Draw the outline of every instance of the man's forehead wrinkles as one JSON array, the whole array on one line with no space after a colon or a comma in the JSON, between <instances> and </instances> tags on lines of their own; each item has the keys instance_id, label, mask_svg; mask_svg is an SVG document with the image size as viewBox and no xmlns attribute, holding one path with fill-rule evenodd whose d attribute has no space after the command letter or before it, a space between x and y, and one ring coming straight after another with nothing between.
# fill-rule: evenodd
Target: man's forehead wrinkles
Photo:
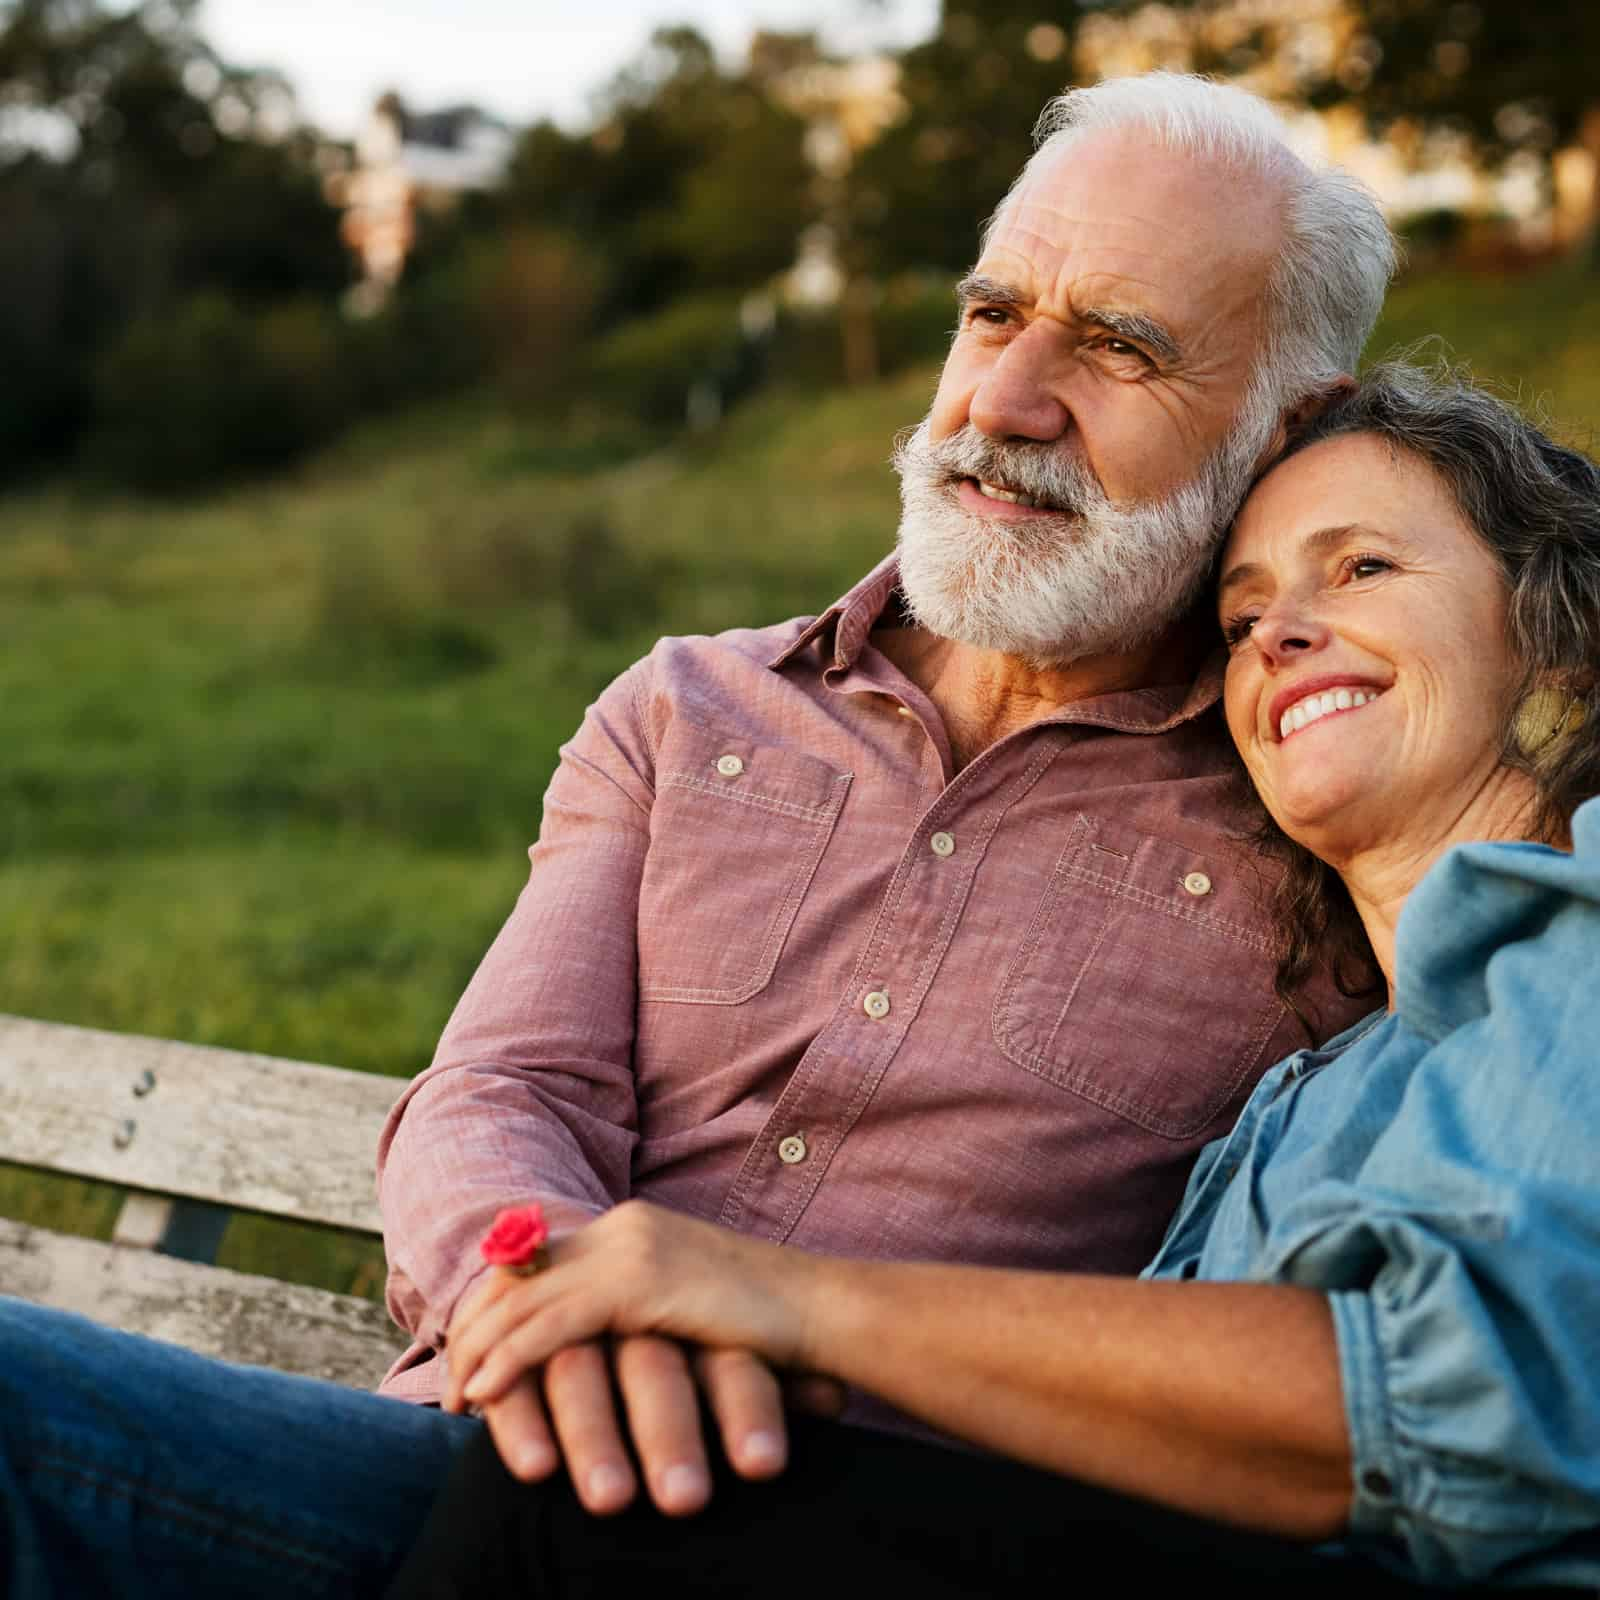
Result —
<instances>
[{"instance_id":1,"label":"man's forehead wrinkles","mask_svg":"<svg viewBox=\"0 0 1600 1600\"><path fill-rule=\"evenodd\" d=\"M1132 210L1109 210L1101 214L1085 214L1078 209L1024 200L1017 201L1000 216L993 231L997 238L1014 229L1053 248L1077 246L1108 234L1139 234L1147 236L1150 248L1165 247L1165 253L1178 253L1182 243L1173 235L1170 222Z\"/></svg>"},{"instance_id":2,"label":"man's forehead wrinkles","mask_svg":"<svg viewBox=\"0 0 1600 1600\"><path fill-rule=\"evenodd\" d=\"M1132 291L1142 298L1175 294L1174 288L1161 282L1161 260L1133 250L1120 251L1115 262L1052 252L1049 256L1031 253L1005 241L994 241L965 283L999 285L1013 298L1035 299L1045 293L1062 301L1092 299L1109 304Z\"/></svg>"}]
</instances>

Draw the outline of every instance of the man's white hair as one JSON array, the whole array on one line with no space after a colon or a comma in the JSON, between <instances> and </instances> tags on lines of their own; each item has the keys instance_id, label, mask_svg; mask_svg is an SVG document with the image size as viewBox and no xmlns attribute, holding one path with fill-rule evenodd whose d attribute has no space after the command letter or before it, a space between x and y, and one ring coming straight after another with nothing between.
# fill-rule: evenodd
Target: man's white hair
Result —
<instances>
[{"instance_id":1,"label":"man's white hair","mask_svg":"<svg viewBox=\"0 0 1600 1600\"><path fill-rule=\"evenodd\" d=\"M1256 179L1282 195L1283 239L1266 284L1263 341L1244 408L1247 415L1276 417L1310 396L1327 394L1341 376L1354 374L1397 262L1394 239L1371 193L1352 176L1336 169L1313 169L1288 147L1284 123L1264 100L1243 90L1194 75L1154 72L1112 79L1064 93L1046 106L1033 131L1037 150L994 215L998 218L1031 170L1089 134L1133 129L1148 134L1159 146L1220 161L1246 179Z\"/></svg>"}]
</instances>

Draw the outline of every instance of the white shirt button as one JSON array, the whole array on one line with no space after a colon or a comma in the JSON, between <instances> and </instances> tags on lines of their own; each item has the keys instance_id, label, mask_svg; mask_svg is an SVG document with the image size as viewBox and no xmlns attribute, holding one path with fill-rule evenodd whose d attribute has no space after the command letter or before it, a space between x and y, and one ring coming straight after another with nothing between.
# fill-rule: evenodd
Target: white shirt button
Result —
<instances>
[{"instance_id":1,"label":"white shirt button","mask_svg":"<svg viewBox=\"0 0 1600 1600\"><path fill-rule=\"evenodd\" d=\"M932 850L936 855L946 858L953 854L956 847L954 837L948 832L940 831L932 834L929 842Z\"/></svg>"},{"instance_id":2,"label":"white shirt button","mask_svg":"<svg viewBox=\"0 0 1600 1600\"><path fill-rule=\"evenodd\" d=\"M869 1018L880 1020L888 1016L892 1007L887 991L876 990L867 993L862 1001L864 1011Z\"/></svg>"},{"instance_id":3,"label":"white shirt button","mask_svg":"<svg viewBox=\"0 0 1600 1600\"><path fill-rule=\"evenodd\" d=\"M741 775L744 769L744 764L741 758L733 754L724 754L717 759L716 766L717 771L725 778L733 778Z\"/></svg>"},{"instance_id":4,"label":"white shirt button","mask_svg":"<svg viewBox=\"0 0 1600 1600\"><path fill-rule=\"evenodd\" d=\"M778 1155L783 1164L794 1165L803 1162L808 1154L808 1147L802 1134L792 1134L781 1140L778 1145Z\"/></svg>"},{"instance_id":5,"label":"white shirt button","mask_svg":"<svg viewBox=\"0 0 1600 1600\"><path fill-rule=\"evenodd\" d=\"M909 718L914 715L912 708L904 704L900 704L897 708L898 715Z\"/></svg>"},{"instance_id":6,"label":"white shirt button","mask_svg":"<svg viewBox=\"0 0 1600 1600\"><path fill-rule=\"evenodd\" d=\"M1195 897L1201 897L1211 892L1212 882L1208 875L1200 871L1194 871L1186 875L1182 881L1182 885L1186 892Z\"/></svg>"}]
</instances>

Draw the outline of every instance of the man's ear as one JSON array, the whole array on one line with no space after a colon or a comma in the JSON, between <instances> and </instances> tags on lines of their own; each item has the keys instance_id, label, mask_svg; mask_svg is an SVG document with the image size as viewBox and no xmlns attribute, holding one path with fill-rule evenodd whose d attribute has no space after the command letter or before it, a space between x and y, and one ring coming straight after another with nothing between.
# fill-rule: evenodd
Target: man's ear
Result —
<instances>
[{"instance_id":1,"label":"man's ear","mask_svg":"<svg viewBox=\"0 0 1600 1600\"><path fill-rule=\"evenodd\" d=\"M1281 416L1271 439L1258 464L1258 472L1277 460L1293 437L1304 429L1323 412L1347 399L1358 387L1356 380L1348 374L1342 374L1321 390L1304 398Z\"/></svg>"}]
</instances>

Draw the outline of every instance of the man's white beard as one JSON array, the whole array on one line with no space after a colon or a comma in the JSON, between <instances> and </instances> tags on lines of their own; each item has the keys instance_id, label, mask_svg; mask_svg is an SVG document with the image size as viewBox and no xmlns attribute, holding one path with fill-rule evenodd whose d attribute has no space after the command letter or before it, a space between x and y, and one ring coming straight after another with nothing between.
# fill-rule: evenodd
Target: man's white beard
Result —
<instances>
[{"instance_id":1,"label":"man's white beard","mask_svg":"<svg viewBox=\"0 0 1600 1600\"><path fill-rule=\"evenodd\" d=\"M1156 636L1192 604L1205 580L1217 542L1247 489L1266 429L1243 424L1191 481L1158 502L1118 504L1109 500L1085 464L1052 445L989 440L970 425L935 443L927 420L896 442L892 463L900 476L903 509L898 536L901 590L912 620L936 635L1021 658L1036 666L1058 665L1092 655L1128 651ZM956 495L962 478L981 478L1024 493L1056 514L1011 522L968 513Z\"/></svg>"}]
</instances>

